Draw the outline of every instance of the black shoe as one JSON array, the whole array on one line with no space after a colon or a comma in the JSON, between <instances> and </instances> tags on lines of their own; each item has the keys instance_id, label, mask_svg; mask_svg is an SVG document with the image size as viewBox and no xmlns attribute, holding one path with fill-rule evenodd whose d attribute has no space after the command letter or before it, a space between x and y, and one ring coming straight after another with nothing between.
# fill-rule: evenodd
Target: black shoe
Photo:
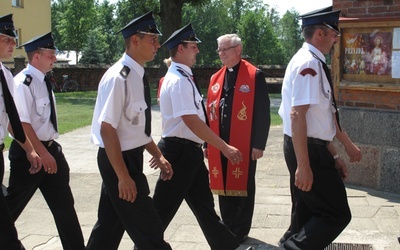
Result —
<instances>
[{"instance_id":1,"label":"black shoe","mask_svg":"<svg viewBox=\"0 0 400 250\"><path fill-rule=\"evenodd\" d=\"M248 239L248 235L235 235L235 237L237 240L239 244L241 244L247 240Z\"/></svg>"}]
</instances>

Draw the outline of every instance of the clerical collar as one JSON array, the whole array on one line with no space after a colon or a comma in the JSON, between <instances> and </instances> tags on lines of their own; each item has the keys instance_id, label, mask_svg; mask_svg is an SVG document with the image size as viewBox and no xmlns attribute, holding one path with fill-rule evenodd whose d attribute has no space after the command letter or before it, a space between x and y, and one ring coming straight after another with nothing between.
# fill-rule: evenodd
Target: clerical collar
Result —
<instances>
[{"instance_id":1,"label":"clerical collar","mask_svg":"<svg viewBox=\"0 0 400 250\"><path fill-rule=\"evenodd\" d=\"M238 70L240 63L240 62L234 66L230 68L227 68L227 69L230 73Z\"/></svg>"}]
</instances>

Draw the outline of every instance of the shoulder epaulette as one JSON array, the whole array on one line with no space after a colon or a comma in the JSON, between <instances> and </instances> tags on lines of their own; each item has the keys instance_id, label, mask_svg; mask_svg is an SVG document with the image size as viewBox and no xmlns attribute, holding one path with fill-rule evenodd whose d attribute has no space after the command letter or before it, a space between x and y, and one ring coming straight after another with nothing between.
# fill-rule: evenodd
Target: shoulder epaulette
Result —
<instances>
[{"instance_id":1,"label":"shoulder epaulette","mask_svg":"<svg viewBox=\"0 0 400 250\"><path fill-rule=\"evenodd\" d=\"M125 80L129 74L130 70L130 69L129 67L124 65L125 66L121 69L120 74Z\"/></svg>"},{"instance_id":2,"label":"shoulder epaulette","mask_svg":"<svg viewBox=\"0 0 400 250\"><path fill-rule=\"evenodd\" d=\"M28 74L27 74L25 79L23 83L28 86L30 86L30 85L32 81L32 76Z\"/></svg>"},{"instance_id":3,"label":"shoulder epaulette","mask_svg":"<svg viewBox=\"0 0 400 250\"><path fill-rule=\"evenodd\" d=\"M177 66L177 71L183 76L188 78L189 77L184 70L178 67Z\"/></svg>"}]
</instances>

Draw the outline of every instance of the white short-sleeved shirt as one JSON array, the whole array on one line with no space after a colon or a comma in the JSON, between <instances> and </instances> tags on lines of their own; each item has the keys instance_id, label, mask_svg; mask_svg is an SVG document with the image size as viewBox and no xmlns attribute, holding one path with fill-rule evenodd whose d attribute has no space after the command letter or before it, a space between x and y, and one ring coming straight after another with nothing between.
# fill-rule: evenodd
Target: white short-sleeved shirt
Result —
<instances>
[{"instance_id":1,"label":"white short-sleeved shirt","mask_svg":"<svg viewBox=\"0 0 400 250\"><path fill-rule=\"evenodd\" d=\"M4 98L0 98L0 126L0 144L4 143L5 136L7 135L7 129L9 120L6 111L4 102ZM0 61L0 67L1 69L4 73L7 84L11 94L14 96L14 90L15 86L12 74L8 69L4 67L4 66ZM2 97L3 95L3 89L0 84L0 96ZM16 102L15 98L14 99Z\"/></svg>"},{"instance_id":2,"label":"white short-sleeved shirt","mask_svg":"<svg viewBox=\"0 0 400 250\"><path fill-rule=\"evenodd\" d=\"M21 122L32 124L31 125L40 141L46 141L56 139L58 138L58 134L50 120L51 108L50 99L45 80L44 82L45 75L29 63L26 68L16 75L14 79L16 86L16 94L19 100L16 104L20 117ZM24 84L27 75L29 75L33 78L29 84ZM56 103L54 94L51 94L55 105Z\"/></svg>"},{"instance_id":3,"label":"white short-sleeved shirt","mask_svg":"<svg viewBox=\"0 0 400 250\"><path fill-rule=\"evenodd\" d=\"M331 141L336 134L336 130L334 122L334 109L332 105L332 92L324 71L321 62L312 55L311 51L322 60L325 61L325 57L320 51L310 44L304 43L302 47L294 56L289 63L285 73L282 88L282 102L279 110L279 114L283 121L283 133L292 136L290 114L292 106L310 105L306 114L307 128L307 136L324 140Z\"/></svg>"},{"instance_id":4,"label":"white short-sleeved shirt","mask_svg":"<svg viewBox=\"0 0 400 250\"><path fill-rule=\"evenodd\" d=\"M147 107L144 96L144 86L143 82L144 68L126 54L124 53L121 59L106 71L99 84L98 91L91 128L91 141L96 145L104 148L104 144L100 132L102 122L108 123L116 130L120 143L122 151L128 150L142 146L150 142L153 139L145 134L145 110L152 107ZM126 83L124 77L120 74L125 65L129 68L129 73L126 78Z\"/></svg>"},{"instance_id":5,"label":"white short-sleeved shirt","mask_svg":"<svg viewBox=\"0 0 400 250\"><path fill-rule=\"evenodd\" d=\"M181 74L178 70L183 70L189 77L193 75L190 67L180 63L172 62L164 79L160 92L160 107L162 119L162 127L163 125L162 137L178 137L190 140L199 143L203 143L204 141L194 134L185 124L182 119L182 116L187 115L198 115L201 120L205 122L205 116L202 105L202 97L198 91L193 81Z\"/></svg>"}]
</instances>

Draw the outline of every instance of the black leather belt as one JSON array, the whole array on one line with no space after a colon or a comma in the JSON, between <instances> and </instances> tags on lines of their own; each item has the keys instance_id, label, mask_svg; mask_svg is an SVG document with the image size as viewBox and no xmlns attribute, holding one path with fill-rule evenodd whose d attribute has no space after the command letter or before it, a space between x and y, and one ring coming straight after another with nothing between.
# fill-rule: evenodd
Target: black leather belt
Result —
<instances>
[{"instance_id":1,"label":"black leather belt","mask_svg":"<svg viewBox=\"0 0 400 250\"><path fill-rule=\"evenodd\" d=\"M310 144L318 145L327 147L329 145L330 141L328 141L316 138L308 137L307 138L307 143ZM284 137L285 140L291 142L292 142L292 138L289 136L285 134Z\"/></svg>"},{"instance_id":2,"label":"black leather belt","mask_svg":"<svg viewBox=\"0 0 400 250\"><path fill-rule=\"evenodd\" d=\"M326 141L321 139L309 137L307 137L307 140L308 144L313 144L327 147L329 145L330 141Z\"/></svg>"},{"instance_id":3,"label":"black leather belt","mask_svg":"<svg viewBox=\"0 0 400 250\"><path fill-rule=\"evenodd\" d=\"M51 140L47 141L41 141L44 146L49 147L54 143L54 140Z\"/></svg>"},{"instance_id":4,"label":"black leather belt","mask_svg":"<svg viewBox=\"0 0 400 250\"><path fill-rule=\"evenodd\" d=\"M199 148L203 147L202 146L202 144L200 143L195 142L187 139L176 137L165 137L162 139L167 140L168 140L176 142L187 145Z\"/></svg>"}]
</instances>

